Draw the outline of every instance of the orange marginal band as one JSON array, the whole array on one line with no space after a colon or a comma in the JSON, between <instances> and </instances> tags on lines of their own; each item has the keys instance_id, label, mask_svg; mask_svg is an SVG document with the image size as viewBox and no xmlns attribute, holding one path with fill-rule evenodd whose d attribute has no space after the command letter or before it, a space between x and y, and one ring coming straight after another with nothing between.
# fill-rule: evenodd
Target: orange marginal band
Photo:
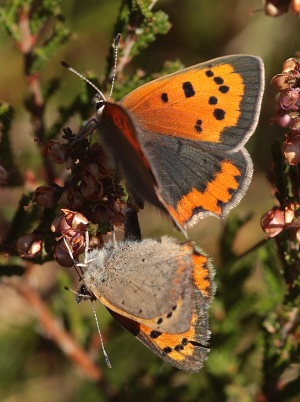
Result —
<instances>
[{"instance_id":1,"label":"orange marginal band","mask_svg":"<svg viewBox=\"0 0 300 402\"><path fill-rule=\"evenodd\" d=\"M211 295L211 282L209 270L208 265L208 261L207 257L201 254L198 254L194 253L192 257L193 261L197 268L194 271L194 281L195 285L205 296L210 297Z\"/></svg>"},{"instance_id":2,"label":"orange marginal band","mask_svg":"<svg viewBox=\"0 0 300 402\"><path fill-rule=\"evenodd\" d=\"M195 310L192 317L191 325L190 329L186 332L182 334L169 334L165 333L161 334L158 338L154 339L151 337L152 329L142 324L140 326L140 330L146 334L152 341L152 342L156 344L159 349L163 352L165 348L170 348L173 350L167 355L171 358L177 361L185 360L186 356L192 356L196 346L189 341L197 341L196 332L197 314ZM182 341L185 337L189 342L185 345L183 349L179 351L175 350L177 345L182 345Z\"/></svg>"},{"instance_id":3,"label":"orange marginal band","mask_svg":"<svg viewBox=\"0 0 300 402\"><path fill-rule=\"evenodd\" d=\"M208 211L218 215L222 215L222 209L218 202L228 203L233 198L229 191L231 189L238 190L239 184L235 177L236 176L241 176L241 172L232 162L224 161L221 165L221 172L215 175L215 179L208 184L205 191L201 192L194 187L191 192L184 196L178 203L176 209L169 205L167 207L170 214L181 224L185 224L193 217L195 209L199 208L203 208L204 211Z\"/></svg>"}]
</instances>

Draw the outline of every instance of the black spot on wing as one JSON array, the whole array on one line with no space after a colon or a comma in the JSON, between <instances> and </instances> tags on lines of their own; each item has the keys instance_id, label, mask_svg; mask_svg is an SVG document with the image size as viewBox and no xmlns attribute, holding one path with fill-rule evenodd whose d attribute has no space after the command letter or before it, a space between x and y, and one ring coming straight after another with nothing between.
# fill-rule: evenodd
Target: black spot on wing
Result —
<instances>
[{"instance_id":1,"label":"black spot on wing","mask_svg":"<svg viewBox=\"0 0 300 402\"><path fill-rule=\"evenodd\" d=\"M207 77L213 77L214 76L214 72L211 70L207 70L205 73Z\"/></svg>"},{"instance_id":2,"label":"black spot on wing","mask_svg":"<svg viewBox=\"0 0 300 402\"><path fill-rule=\"evenodd\" d=\"M161 335L162 335L162 333L158 331L153 330L152 332L151 330L150 336L151 338L156 339Z\"/></svg>"},{"instance_id":3,"label":"black spot on wing","mask_svg":"<svg viewBox=\"0 0 300 402\"><path fill-rule=\"evenodd\" d=\"M166 93L162 93L161 96L161 100L165 103L167 103L169 101L168 96L168 94Z\"/></svg>"},{"instance_id":4,"label":"black spot on wing","mask_svg":"<svg viewBox=\"0 0 300 402\"><path fill-rule=\"evenodd\" d=\"M195 126L195 130L198 132L196 133L201 133L202 131L202 126L201 128L202 122L202 120L198 119L200 120L197 120Z\"/></svg>"},{"instance_id":5,"label":"black spot on wing","mask_svg":"<svg viewBox=\"0 0 300 402\"><path fill-rule=\"evenodd\" d=\"M219 90L220 92L225 94L225 93L229 92L229 87L225 85L223 85L219 87Z\"/></svg>"},{"instance_id":6,"label":"black spot on wing","mask_svg":"<svg viewBox=\"0 0 300 402\"><path fill-rule=\"evenodd\" d=\"M223 120L225 117L226 112L222 109L216 108L218 109L215 109L213 113L214 117L218 120Z\"/></svg>"},{"instance_id":7,"label":"black spot on wing","mask_svg":"<svg viewBox=\"0 0 300 402\"><path fill-rule=\"evenodd\" d=\"M196 93L191 82L187 81L189 82L184 82L183 85L183 90L186 98L188 98L193 97Z\"/></svg>"},{"instance_id":8,"label":"black spot on wing","mask_svg":"<svg viewBox=\"0 0 300 402\"><path fill-rule=\"evenodd\" d=\"M215 77L214 80L216 84L220 85L224 83L224 79L221 77Z\"/></svg>"},{"instance_id":9,"label":"black spot on wing","mask_svg":"<svg viewBox=\"0 0 300 402\"><path fill-rule=\"evenodd\" d=\"M214 96L211 96L209 99L209 104L212 105L216 105L218 102L218 98Z\"/></svg>"}]
</instances>

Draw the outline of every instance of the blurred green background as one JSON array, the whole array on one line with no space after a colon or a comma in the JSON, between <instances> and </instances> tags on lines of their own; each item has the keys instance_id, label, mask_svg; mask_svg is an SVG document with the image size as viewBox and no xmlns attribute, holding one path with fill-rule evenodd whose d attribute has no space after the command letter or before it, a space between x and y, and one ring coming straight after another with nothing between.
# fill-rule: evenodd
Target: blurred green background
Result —
<instances>
[{"instance_id":1,"label":"blurred green background","mask_svg":"<svg viewBox=\"0 0 300 402\"><path fill-rule=\"evenodd\" d=\"M68 359L46 334L23 299L7 286L1 285L0 298L0 400L5 402L26 401L54 402L69 401L246 401L258 400L263 381L263 339L261 332L263 320L276 306L282 296L281 284L269 283L265 276L271 260L266 251L261 251L235 264L224 256L224 223L214 218L207 218L190 231L190 235L214 260L219 291L211 310L212 350L204 368L197 374L185 374L163 363L117 324L101 306L96 307L113 369L106 369L100 349L90 352L99 354L99 364L103 370L106 385L93 383ZM234 239L233 250L240 255L264 238L260 226L260 216L275 203L266 176L271 167L271 143L282 131L268 123L275 109L275 91L269 84L271 77L281 71L282 63L297 52L300 44L299 19L290 12L278 18L267 17L262 11L252 12L262 8L261 0L160 0L155 7L164 10L169 16L172 27L168 34L160 37L135 59L126 70L129 75L139 69L149 72L159 71L166 60L179 60L187 66L228 54L243 53L262 56L266 69L266 87L260 124L247 147L253 158L255 170L253 181L245 198L231 214L233 220L240 219L241 227ZM47 119L51 122L56 115L56 104L68 104L83 83L60 66L60 60L65 60L79 71L93 70L99 76L105 72L107 55L112 41L112 35L120 4L118 0L63 0L62 5L65 22L72 32L71 40L56 53L42 76L42 83L55 76L62 78L61 87L48 108ZM22 104L28 90L23 73L23 59L15 43L0 26L0 100L13 104L16 110L16 119L13 126L13 144L22 172L38 167L38 154L31 132L30 122ZM73 295L62 290L62 286L69 283L67 272L53 263L34 267L37 287L53 311L83 346L88 347L95 324L89 305L76 305ZM150 206L139 215L143 234L154 237L167 233L178 236L171 224ZM12 217L20 196L20 189L1 188L0 202L3 214ZM290 379L299 375L299 366L293 366L283 375ZM239 287L239 292L231 299L225 297ZM241 221L250 215L250 219L243 226ZM275 258L272 263L279 265Z\"/></svg>"}]
</instances>

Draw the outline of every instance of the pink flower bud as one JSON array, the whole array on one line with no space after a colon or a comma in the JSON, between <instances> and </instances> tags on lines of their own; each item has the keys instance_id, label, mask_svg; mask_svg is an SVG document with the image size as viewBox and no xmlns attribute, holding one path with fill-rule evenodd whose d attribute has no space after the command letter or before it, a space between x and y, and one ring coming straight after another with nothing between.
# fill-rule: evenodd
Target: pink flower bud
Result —
<instances>
[{"instance_id":1,"label":"pink flower bud","mask_svg":"<svg viewBox=\"0 0 300 402\"><path fill-rule=\"evenodd\" d=\"M288 89L283 91L280 95L279 102L282 109L287 110L297 110L300 104L300 88L290 88Z\"/></svg>"},{"instance_id":2,"label":"pink flower bud","mask_svg":"<svg viewBox=\"0 0 300 402\"><path fill-rule=\"evenodd\" d=\"M61 223L63 218L64 220L64 216L65 215L61 214L57 216L56 216L51 225L51 231L55 233L61 233Z\"/></svg>"},{"instance_id":3,"label":"pink flower bud","mask_svg":"<svg viewBox=\"0 0 300 402\"><path fill-rule=\"evenodd\" d=\"M288 225L292 223L295 217L295 211L298 206L293 202L291 202L285 207L284 211L284 215L285 223Z\"/></svg>"},{"instance_id":4,"label":"pink flower bud","mask_svg":"<svg viewBox=\"0 0 300 402\"><path fill-rule=\"evenodd\" d=\"M282 1L274 0L265 0L265 11L266 15L273 17L275 17L279 16L288 11L288 4L284 4Z\"/></svg>"},{"instance_id":5,"label":"pink flower bud","mask_svg":"<svg viewBox=\"0 0 300 402\"><path fill-rule=\"evenodd\" d=\"M83 214L69 210L65 209L62 209L63 214L64 213L66 221L73 230L86 231L89 222L88 220Z\"/></svg>"},{"instance_id":6,"label":"pink flower bud","mask_svg":"<svg viewBox=\"0 0 300 402\"><path fill-rule=\"evenodd\" d=\"M291 130L292 130L296 131L300 133L300 119L299 117L297 118L291 119L291 122L289 126Z\"/></svg>"},{"instance_id":7,"label":"pink flower bud","mask_svg":"<svg viewBox=\"0 0 300 402\"><path fill-rule=\"evenodd\" d=\"M280 209L276 207L275 206L272 210L268 211L262 216L261 220L261 224L262 230L266 233L268 238L271 238L277 236L285 227L285 219L284 212Z\"/></svg>"},{"instance_id":8,"label":"pink flower bud","mask_svg":"<svg viewBox=\"0 0 300 402\"><path fill-rule=\"evenodd\" d=\"M290 7L294 14L298 15L299 17L300 13L300 0L291 0Z\"/></svg>"},{"instance_id":9,"label":"pink flower bud","mask_svg":"<svg viewBox=\"0 0 300 402\"><path fill-rule=\"evenodd\" d=\"M274 117L271 120L272 123L275 123L281 126L282 127L288 127L290 123L291 119L291 118L287 111L282 110L284 109L279 108L275 113Z\"/></svg>"},{"instance_id":10,"label":"pink flower bud","mask_svg":"<svg viewBox=\"0 0 300 402\"><path fill-rule=\"evenodd\" d=\"M65 267L70 267L74 265L74 263L63 241L62 241L56 245L54 253L55 257L59 264Z\"/></svg>"},{"instance_id":11,"label":"pink flower bud","mask_svg":"<svg viewBox=\"0 0 300 402\"><path fill-rule=\"evenodd\" d=\"M285 157L287 161L290 165L298 165L300 162L300 132L298 133L294 132L290 132L286 137L286 139L283 145L283 152Z\"/></svg>"},{"instance_id":12,"label":"pink flower bud","mask_svg":"<svg viewBox=\"0 0 300 402\"><path fill-rule=\"evenodd\" d=\"M68 232L70 236L74 235L78 232L86 232L89 220L82 214L78 212L71 211L67 209L62 209L63 214L58 215L53 221L51 226L51 230L58 233L59 232L65 234ZM73 231L73 234L70 234L71 231Z\"/></svg>"},{"instance_id":13,"label":"pink flower bud","mask_svg":"<svg viewBox=\"0 0 300 402\"><path fill-rule=\"evenodd\" d=\"M33 197L33 201L37 202L40 206L47 208L50 208L56 206L57 202L58 199L61 192L61 188L55 184L51 184L53 185L47 185L39 186L34 192Z\"/></svg>"},{"instance_id":14,"label":"pink flower bud","mask_svg":"<svg viewBox=\"0 0 300 402\"><path fill-rule=\"evenodd\" d=\"M28 258L33 258L38 257L42 250L42 245L43 243L40 235L32 233L20 237L17 241L17 248L21 257Z\"/></svg>"},{"instance_id":15,"label":"pink flower bud","mask_svg":"<svg viewBox=\"0 0 300 402\"><path fill-rule=\"evenodd\" d=\"M276 86L280 91L290 88L291 85L289 84L288 79L289 78L288 74L276 74L271 80L271 84Z\"/></svg>"},{"instance_id":16,"label":"pink flower bud","mask_svg":"<svg viewBox=\"0 0 300 402\"><path fill-rule=\"evenodd\" d=\"M283 65L283 73L287 73L291 71L292 70L297 70L298 68L298 61L294 58L290 58L286 60Z\"/></svg>"}]
</instances>

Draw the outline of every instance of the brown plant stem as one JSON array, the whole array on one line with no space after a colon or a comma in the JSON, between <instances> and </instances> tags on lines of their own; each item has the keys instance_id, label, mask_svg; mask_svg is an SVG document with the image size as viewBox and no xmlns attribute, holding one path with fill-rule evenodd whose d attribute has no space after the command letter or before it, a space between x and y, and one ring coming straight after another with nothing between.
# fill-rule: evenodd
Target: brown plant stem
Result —
<instances>
[{"instance_id":1,"label":"brown plant stem","mask_svg":"<svg viewBox=\"0 0 300 402\"><path fill-rule=\"evenodd\" d=\"M38 35L33 35L30 28L30 14L28 9L24 7L20 13L19 28L21 38L18 45L24 56L24 69L30 92L32 96L29 101L29 104L27 108L31 114L31 118L33 125L34 131L41 154L44 166L44 172L46 183L51 183L56 179L52 162L44 155L44 144L46 140L46 131L44 118L45 106L44 98L42 93L40 77L39 74L32 74L31 69L34 59L34 48L37 42Z\"/></svg>"},{"instance_id":2,"label":"brown plant stem","mask_svg":"<svg viewBox=\"0 0 300 402\"><path fill-rule=\"evenodd\" d=\"M80 345L78 345L71 335L64 329L56 318L51 312L38 293L30 284L29 277L29 273L32 267L29 266L26 273L23 277L23 281L13 281L7 280L6 284L15 289L27 302L32 308L40 322L43 326L48 334L52 339L60 348L85 374L90 380L99 382L103 377L103 372L90 358L85 351Z\"/></svg>"},{"instance_id":3,"label":"brown plant stem","mask_svg":"<svg viewBox=\"0 0 300 402\"><path fill-rule=\"evenodd\" d=\"M131 62L132 58L130 55L132 48L136 41L137 41L138 37L136 33L136 29L141 25L142 21L141 19L137 19L132 25L127 27L128 33L125 39L122 44L122 54L117 63L116 69L115 73L116 75L120 73L124 70L125 66ZM105 81L104 86L106 86L112 80L114 72L114 66L111 66L109 73ZM158 0L152 0L148 7L150 11ZM136 0L136 3L141 7L139 0Z\"/></svg>"}]
</instances>

